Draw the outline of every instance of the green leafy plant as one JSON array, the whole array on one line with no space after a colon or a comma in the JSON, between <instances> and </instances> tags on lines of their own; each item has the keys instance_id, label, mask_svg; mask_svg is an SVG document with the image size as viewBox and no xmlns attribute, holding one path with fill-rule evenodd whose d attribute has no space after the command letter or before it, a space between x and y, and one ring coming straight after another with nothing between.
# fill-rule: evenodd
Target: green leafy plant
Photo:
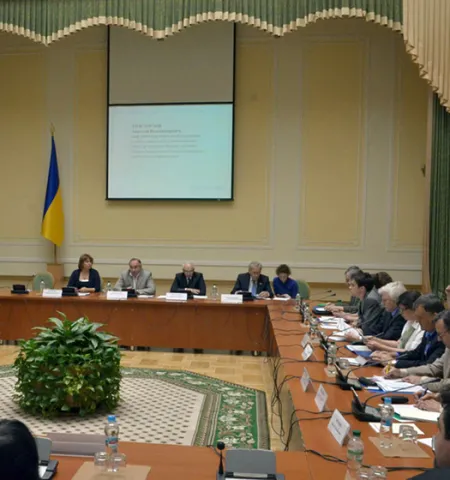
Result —
<instances>
[{"instance_id":1,"label":"green leafy plant","mask_svg":"<svg viewBox=\"0 0 450 480\"><path fill-rule=\"evenodd\" d=\"M15 389L15 399L24 410L35 415L52 416L62 412L77 412L82 416L94 412L101 406L110 411L117 405L119 400L121 375L120 364L121 356L116 337L98 330L104 325L97 323L92 323L84 317L72 322L62 313L58 312L62 319L50 318L49 322L54 324L53 328L35 327L41 332L35 337L26 341L21 340L19 354L14 364L18 379Z\"/></svg>"}]
</instances>

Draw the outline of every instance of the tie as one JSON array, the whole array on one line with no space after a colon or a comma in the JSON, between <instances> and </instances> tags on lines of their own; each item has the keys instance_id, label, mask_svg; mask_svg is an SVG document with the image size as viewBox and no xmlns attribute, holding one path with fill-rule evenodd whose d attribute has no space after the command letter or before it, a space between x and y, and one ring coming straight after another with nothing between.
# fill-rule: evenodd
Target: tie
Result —
<instances>
[{"instance_id":1,"label":"tie","mask_svg":"<svg viewBox=\"0 0 450 480\"><path fill-rule=\"evenodd\" d=\"M256 283L252 281L252 296L254 296L254 298L257 294L257 285Z\"/></svg>"},{"instance_id":2,"label":"tie","mask_svg":"<svg viewBox=\"0 0 450 480\"><path fill-rule=\"evenodd\" d=\"M402 337L401 337L399 345L399 348L404 349L407 343L415 330L413 326L411 324L408 329L407 329Z\"/></svg>"}]
</instances>

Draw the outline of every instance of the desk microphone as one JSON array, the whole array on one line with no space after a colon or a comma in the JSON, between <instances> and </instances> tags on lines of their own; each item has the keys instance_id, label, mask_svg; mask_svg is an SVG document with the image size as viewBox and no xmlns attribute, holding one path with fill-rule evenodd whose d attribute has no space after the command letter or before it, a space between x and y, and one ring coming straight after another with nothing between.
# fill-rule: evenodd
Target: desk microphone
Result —
<instances>
[{"instance_id":1,"label":"desk microphone","mask_svg":"<svg viewBox=\"0 0 450 480\"><path fill-rule=\"evenodd\" d=\"M317 297L316 300L320 300L327 299L332 297L336 297L336 293L331 293L324 295L325 294L317 295L313 295ZM311 298L307 300L311 300Z\"/></svg>"},{"instance_id":2,"label":"desk microphone","mask_svg":"<svg viewBox=\"0 0 450 480\"><path fill-rule=\"evenodd\" d=\"M223 451L225 448L225 443L221 441L217 442L217 448L220 452L220 458L218 472L219 475L223 475L224 474L223 459Z\"/></svg>"},{"instance_id":3,"label":"desk microphone","mask_svg":"<svg viewBox=\"0 0 450 480\"><path fill-rule=\"evenodd\" d=\"M405 386L400 388L389 392L382 392L375 394L371 396L362 404L357 393L352 388L352 391L354 398L352 401L352 412L356 419L363 422L380 422L381 418L378 409L374 407L368 406L367 403L373 398L381 396L390 397L392 393L400 392L405 390ZM418 386L422 386L426 385L435 381L434 379L416 385ZM395 398L404 398L402 397L392 397Z\"/></svg>"},{"instance_id":4,"label":"desk microphone","mask_svg":"<svg viewBox=\"0 0 450 480\"><path fill-rule=\"evenodd\" d=\"M334 293L332 289L328 289L330 290L326 290L321 292L315 293L310 295L310 297L316 296L320 296L326 294Z\"/></svg>"}]
</instances>

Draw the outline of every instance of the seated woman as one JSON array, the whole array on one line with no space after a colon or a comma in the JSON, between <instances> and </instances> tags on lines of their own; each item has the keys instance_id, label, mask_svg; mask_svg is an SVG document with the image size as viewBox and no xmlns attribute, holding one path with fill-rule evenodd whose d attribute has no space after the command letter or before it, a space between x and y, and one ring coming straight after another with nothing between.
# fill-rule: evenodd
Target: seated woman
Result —
<instances>
[{"instance_id":1,"label":"seated woman","mask_svg":"<svg viewBox=\"0 0 450 480\"><path fill-rule=\"evenodd\" d=\"M275 296L280 297L289 298L293 298L295 299L299 291L297 282L294 279L290 278L291 272L289 266L285 264L281 264L276 270L276 276L273 280L273 287Z\"/></svg>"},{"instance_id":2,"label":"seated woman","mask_svg":"<svg viewBox=\"0 0 450 480\"><path fill-rule=\"evenodd\" d=\"M68 282L68 287L75 287L80 292L87 292L91 293L96 292L100 292L101 288L101 279L98 271L92 268L94 260L89 254L84 254L80 256L77 269L73 271Z\"/></svg>"},{"instance_id":3,"label":"seated woman","mask_svg":"<svg viewBox=\"0 0 450 480\"><path fill-rule=\"evenodd\" d=\"M39 480L39 460L36 442L26 425L17 420L0 420L0 478L7 480Z\"/></svg>"},{"instance_id":4,"label":"seated woman","mask_svg":"<svg viewBox=\"0 0 450 480\"><path fill-rule=\"evenodd\" d=\"M386 362L396 358L397 354L402 352L414 350L421 343L424 332L414 315L414 310L413 306L415 301L420 297L420 293L416 291L407 291L399 296L397 304L406 322L404 326L399 340L392 340L372 339L368 341L367 346L375 351L371 356L375 361Z\"/></svg>"}]
</instances>

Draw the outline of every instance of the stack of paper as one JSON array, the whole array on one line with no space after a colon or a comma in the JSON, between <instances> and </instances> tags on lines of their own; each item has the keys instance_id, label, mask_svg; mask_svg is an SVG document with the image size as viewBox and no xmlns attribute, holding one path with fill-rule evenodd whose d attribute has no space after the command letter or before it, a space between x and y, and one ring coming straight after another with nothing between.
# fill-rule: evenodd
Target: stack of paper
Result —
<instances>
[{"instance_id":1,"label":"stack of paper","mask_svg":"<svg viewBox=\"0 0 450 480\"><path fill-rule=\"evenodd\" d=\"M378 385L380 389L386 392L391 392L395 391L399 393L418 393L423 391L423 387L399 380L392 380L379 376L375 376L371 379Z\"/></svg>"},{"instance_id":2,"label":"stack of paper","mask_svg":"<svg viewBox=\"0 0 450 480\"><path fill-rule=\"evenodd\" d=\"M438 412L430 412L419 409L413 405L393 405L394 410L396 414L405 419L415 420L422 421L433 422L437 423L440 413Z\"/></svg>"}]
</instances>

